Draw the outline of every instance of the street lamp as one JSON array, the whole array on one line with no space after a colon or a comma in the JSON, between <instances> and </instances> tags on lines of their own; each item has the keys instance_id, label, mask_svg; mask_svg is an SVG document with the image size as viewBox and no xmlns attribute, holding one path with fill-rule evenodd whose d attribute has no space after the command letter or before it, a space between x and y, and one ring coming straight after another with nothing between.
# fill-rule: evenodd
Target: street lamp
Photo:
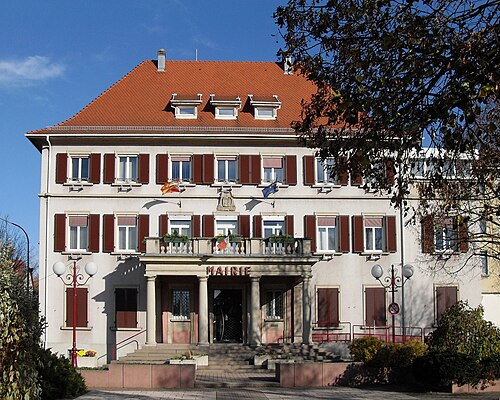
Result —
<instances>
[{"instance_id":1,"label":"street lamp","mask_svg":"<svg viewBox=\"0 0 500 400\"><path fill-rule=\"evenodd\" d=\"M73 331L72 360L72 364L75 368L77 365L77 353L76 338L77 304L77 286L81 286L86 284L90 278L96 274L98 269L97 264L93 262L88 262L85 266L85 271L88 275L87 280L77 267L77 261L81 259L81 257L79 257L73 261L73 269L72 273L68 273L63 279L62 275L66 272L66 266L63 262L59 261L53 264L53 271L61 280L65 286L73 287Z\"/></svg>"},{"instance_id":2,"label":"street lamp","mask_svg":"<svg viewBox=\"0 0 500 400\"><path fill-rule=\"evenodd\" d=\"M0 217L0 221L1 220L5 222L21 229L24 234L26 238L27 244L27 250L26 271L26 283L27 293L29 294L30 289L29 284L29 278L32 271L30 268L30 246L29 237L25 229L21 226L7 219Z\"/></svg>"},{"instance_id":3,"label":"street lamp","mask_svg":"<svg viewBox=\"0 0 500 400\"><path fill-rule=\"evenodd\" d=\"M403 278L397 275L394 265L392 263L390 274L383 278L384 282L380 279L384 273L383 269L380 265L376 264L371 268L371 273L374 278L378 280L383 287L391 290L391 303L388 308L392 318L392 342L395 343L395 315L399 313L399 305L395 301L395 293L398 288L402 288L408 279L412 277L414 273L413 265L407 264L402 267L402 272Z\"/></svg>"}]
</instances>

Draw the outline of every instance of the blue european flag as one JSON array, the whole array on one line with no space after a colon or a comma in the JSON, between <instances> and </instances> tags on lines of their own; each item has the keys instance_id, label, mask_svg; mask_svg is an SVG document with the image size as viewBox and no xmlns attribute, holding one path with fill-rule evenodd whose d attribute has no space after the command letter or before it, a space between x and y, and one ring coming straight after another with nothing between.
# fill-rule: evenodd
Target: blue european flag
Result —
<instances>
[{"instance_id":1,"label":"blue european flag","mask_svg":"<svg viewBox=\"0 0 500 400\"><path fill-rule=\"evenodd\" d=\"M278 191L277 183L275 181L268 186L263 189L262 188L262 192L265 199L266 198L270 195Z\"/></svg>"}]
</instances>

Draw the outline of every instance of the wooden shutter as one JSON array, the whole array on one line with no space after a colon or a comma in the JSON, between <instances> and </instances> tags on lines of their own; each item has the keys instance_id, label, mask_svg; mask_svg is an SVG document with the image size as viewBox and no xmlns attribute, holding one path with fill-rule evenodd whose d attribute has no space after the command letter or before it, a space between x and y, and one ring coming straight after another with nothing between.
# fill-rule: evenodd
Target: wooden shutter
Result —
<instances>
[{"instance_id":1,"label":"wooden shutter","mask_svg":"<svg viewBox=\"0 0 500 400\"><path fill-rule=\"evenodd\" d=\"M253 220L253 236L257 238L261 238L262 236L262 216L260 215L254 215Z\"/></svg>"},{"instance_id":2,"label":"wooden shutter","mask_svg":"<svg viewBox=\"0 0 500 400\"><path fill-rule=\"evenodd\" d=\"M389 185L393 185L395 182L395 173L394 160L392 159L388 159L385 161L386 169L386 183Z\"/></svg>"},{"instance_id":3,"label":"wooden shutter","mask_svg":"<svg viewBox=\"0 0 500 400\"><path fill-rule=\"evenodd\" d=\"M433 217L430 215L424 217L421 221L422 245L422 253L434 253L434 234L435 236L434 228L434 224Z\"/></svg>"},{"instance_id":4,"label":"wooden shutter","mask_svg":"<svg viewBox=\"0 0 500 400\"><path fill-rule=\"evenodd\" d=\"M78 287L80 288L76 288L76 327L88 327L88 288ZM73 306L74 302L74 290L71 286L66 289L66 326L69 327L73 326L75 316L74 315L74 310Z\"/></svg>"},{"instance_id":5,"label":"wooden shutter","mask_svg":"<svg viewBox=\"0 0 500 400\"><path fill-rule=\"evenodd\" d=\"M363 183L363 178L361 172L357 171L351 171L351 185L354 186L361 186Z\"/></svg>"},{"instance_id":6,"label":"wooden shutter","mask_svg":"<svg viewBox=\"0 0 500 400\"><path fill-rule=\"evenodd\" d=\"M149 236L149 215L139 215L138 218L138 248L141 253L144 253L146 250L145 238Z\"/></svg>"},{"instance_id":7,"label":"wooden shutter","mask_svg":"<svg viewBox=\"0 0 500 400\"><path fill-rule=\"evenodd\" d=\"M386 239L387 251L390 252L396 252L397 250L397 246L396 223L396 217L394 216L386 216L385 220L386 224Z\"/></svg>"},{"instance_id":8,"label":"wooden shutter","mask_svg":"<svg viewBox=\"0 0 500 400\"><path fill-rule=\"evenodd\" d=\"M199 154L197 154L192 156L193 174L192 178L192 182L195 184L203 184L203 155Z\"/></svg>"},{"instance_id":9,"label":"wooden shutter","mask_svg":"<svg viewBox=\"0 0 500 400\"><path fill-rule=\"evenodd\" d=\"M139 157L139 183L146 184L150 183L149 182L149 173L150 169L149 164L149 154L140 154Z\"/></svg>"},{"instance_id":10,"label":"wooden shutter","mask_svg":"<svg viewBox=\"0 0 500 400\"><path fill-rule=\"evenodd\" d=\"M64 252L66 249L66 245L65 241L66 237L66 214L54 214L54 252Z\"/></svg>"},{"instance_id":11,"label":"wooden shutter","mask_svg":"<svg viewBox=\"0 0 500 400\"><path fill-rule=\"evenodd\" d=\"M89 217L89 251L93 253L99 253L100 235L100 216L97 214L90 214Z\"/></svg>"},{"instance_id":12,"label":"wooden shutter","mask_svg":"<svg viewBox=\"0 0 500 400\"><path fill-rule=\"evenodd\" d=\"M55 179L56 183L61 184L66 182L67 180L67 174L68 158L66 153L57 153L56 156L56 174Z\"/></svg>"},{"instance_id":13,"label":"wooden shutter","mask_svg":"<svg viewBox=\"0 0 500 400\"><path fill-rule=\"evenodd\" d=\"M110 214L106 214L108 215L103 215L103 252L110 253L114 252L114 242L115 244L114 235L114 215Z\"/></svg>"},{"instance_id":14,"label":"wooden shutter","mask_svg":"<svg viewBox=\"0 0 500 400\"><path fill-rule=\"evenodd\" d=\"M202 236L205 237L209 238L214 237L214 216L212 215L203 215L202 219L203 219L203 228Z\"/></svg>"},{"instance_id":15,"label":"wooden shutter","mask_svg":"<svg viewBox=\"0 0 500 400\"><path fill-rule=\"evenodd\" d=\"M116 288L115 293L116 316L115 324L117 328L136 328L138 323L137 318L137 313L138 309L137 304L137 297L138 293L136 288Z\"/></svg>"},{"instance_id":16,"label":"wooden shutter","mask_svg":"<svg viewBox=\"0 0 500 400\"><path fill-rule=\"evenodd\" d=\"M157 154L156 159L156 183L159 184L163 184L168 181L168 155L166 154Z\"/></svg>"},{"instance_id":17,"label":"wooden shutter","mask_svg":"<svg viewBox=\"0 0 500 400\"><path fill-rule=\"evenodd\" d=\"M312 252L316 252L317 248L316 239L316 219L315 215L308 215L304 216L304 229L305 237L311 239L311 246Z\"/></svg>"},{"instance_id":18,"label":"wooden shutter","mask_svg":"<svg viewBox=\"0 0 500 400\"><path fill-rule=\"evenodd\" d=\"M111 184L114 183L115 179L115 155L113 154L105 154L104 157L104 172L103 183L107 184Z\"/></svg>"},{"instance_id":19,"label":"wooden shutter","mask_svg":"<svg viewBox=\"0 0 500 400\"><path fill-rule=\"evenodd\" d=\"M364 229L363 216L352 216L353 226L353 252L358 253L362 253L364 250Z\"/></svg>"},{"instance_id":20,"label":"wooden shutter","mask_svg":"<svg viewBox=\"0 0 500 400\"><path fill-rule=\"evenodd\" d=\"M165 215L160 215L159 220L159 236L161 237L168 233L168 215L164 214Z\"/></svg>"},{"instance_id":21,"label":"wooden shutter","mask_svg":"<svg viewBox=\"0 0 500 400\"><path fill-rule=\"evenodd\" d=\"M451 286L447 287L444 286L440 287L436 287L436 322L438 323L445 312L453 305L457 303L458 297L458 292L457 287Z\"/></svg>"},{"instance_id":22,"label":"wooden shutter","mask_svg":"<svg viewBox=\"0 0 500 400\"><path fill-rule=\"evenodd\" d=\"M304 166L304 176L303 174L304 181L304 185L310 185L308 186L314 185L315 181L314 170L315 157L313 156L304 156L303 160Z\"/></svg>"},{"instance_id":23,"label":"wooden shutter","mask_svg":"<svg viewBox=\"0 0 500 400\"><path fill-rule=\"evenodd\" d=\"M469 237L467 223L463 221L459 223L457 220L458 228L458 232L459 248L460 252L465 253L468 251L468 243Z\"/></svg>"},{"instance_id":24,"label":"wooden shutter","mask_svg":"<svg viewBox=\"0 0 500 400\"><path fill-rule=\"evenodd\" d=\"M286 233L287 235L294 236L294 216L292 215L288 215L285 217Z\"/></svg>"},{"instance_id":25,"label":"wooden shutter","mask_svg":"<svg viewBox=\"0 0 500 400\"><path fill-rule=\"evenodd\" d=\"M338 326L339 322L339 300L338 302L339 293L338 288L319 288L317 291L317 297L318 305L317 303L318 317L318 326Z\"/></svg>"},{"instance_id":26,"label":"wooden shutter","mask_svg":"<svg viewBox=\"0 0 500 400\"><path fill-rule=\"evenodd\" d=\"M214 183L214 158L213 154L207 154L203 155L203 183L206 184L210 184Z\"/></svg>"},{"instance_id":27,"label":"wooden shutter","mask_svg":"<svg viewBox=\"0 0 500 400\"><path fill-rule=\"evenodd\" d=\"M348 170L346 165L347 163L347 158L345 157L340 157L339 160L339 165L343 167L338 168L338 184L344 186L348 185L349 175Z\"/></svg>"},{"instance_id":28,"label":"wooden shutter","mask_svg":"<svg viewBox=\"0 0 500 400\"><path fill-rule=\"evenodd\" d=\"M248 215L241 215L237 218L239 218L239 233L242 237L247 238L251 237L250 236L250 216Z\"/></svg>"},{"instance_id":29,"label":"wooden shutter","mask_svg":"<svg viewBox=\"0 0 500 400\"><path fill-rule=\"evenodd\" d=\"M349 230L349 216L339 216L338 220L339 222L339 251L343 253L348 253L350 249Z\"/></svg>"},{"instance_id":30,"label":"wooden shutter","mask_svg":"<svg viewBox=\"0 0 500 400\"><path fill-rule=\"evenodd\" d=\"M240 180L242 184L260 184L261 180L260 175L260 155L240 155Z\"/></svg>"},{"instance_id":31,"label":"wooden shutter","mask_svg":"<svg viewBox=\"0 0 500 400\"><path fill-rule=\"evenodd\" d=\"M292 186L297 185L297 163L296 156L294 155L289 155L285 157L286 178L286 182L287 184Z\"/></svg>"},{"instance_id":32,"label":"wooden shutter","mask_svg":"<svg viewBox=\"0 0 500 400\"><path fill-rule=\"evenodd\" d=\"M90 171L89 182L94 184L98 184L100 183L101 173L101 154L98 154L94 153L90 155Z\"/></svg>"},{"instance_id":33,"label":"wooden shutter","mask_svg":"<svg viewBox=\"0 0 500 400\"><path fill-rule=\"evenodd\" d=\"M199 237L201 236L200 221L200 215L193 215L192 218L192 236L195 237Z\"/></svg>"},{"instance_id":34,"label":"wooden shutter","mask_svg":"<svg viewBox=\"0 0 500 400\"><path fill-rule=\"evenodd\" d=\"M365 288L365 324L368 326L385 326L387 322L386 317L386 308L385 293L385 289L381 287L382 288Z\"/></svg>"}]
</instances>

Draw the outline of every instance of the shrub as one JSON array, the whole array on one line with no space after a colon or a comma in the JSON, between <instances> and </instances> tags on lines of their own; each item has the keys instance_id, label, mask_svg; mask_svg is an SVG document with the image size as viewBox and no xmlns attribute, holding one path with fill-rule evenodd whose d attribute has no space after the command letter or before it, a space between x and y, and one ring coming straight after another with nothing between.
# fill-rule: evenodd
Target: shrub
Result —
<instances>
[{"instance_id":1,"label":"shrub","mask_svg":"<svg viewBox=\"0 0 500 400\"><path fill-rule=\"evenodd\" d=\"M42 399L56 399L76 397L86 392L86 386L82 377L78 372L71 364L67 358L52 353L50 349L45 350L40 350L40 361L39 376L42 392Z\"/></svg>"},{"instance_id":2,"label":"shrub","mask_svg":"<svg viewBox=\"0 0 500 400\"><path fill-rule=\"evenodd\" d=\"M367 336L359 339L354 339L349 346L350 353L354 361L363 362L364 364L368 364L373 361L384 345L383 341L375 337L371 336Z\"/></svg>"}]
</instances>

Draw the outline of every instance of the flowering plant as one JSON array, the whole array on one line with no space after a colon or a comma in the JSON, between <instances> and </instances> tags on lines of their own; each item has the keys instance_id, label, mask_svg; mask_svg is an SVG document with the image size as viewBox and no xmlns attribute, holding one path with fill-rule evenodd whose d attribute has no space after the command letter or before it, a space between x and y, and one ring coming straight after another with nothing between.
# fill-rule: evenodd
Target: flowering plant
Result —
<instances>
[{"instance_id":1,"label":"flowering plant","mask_svg":"<svg viewBox=\"0 0 500 400\"><path fill-rule=\"evenodd\" d=\"M77 353L78 356L81 357L95 357L97 354L98 353L94 350L79 350Z\"/></svg>"}]
</instances>

